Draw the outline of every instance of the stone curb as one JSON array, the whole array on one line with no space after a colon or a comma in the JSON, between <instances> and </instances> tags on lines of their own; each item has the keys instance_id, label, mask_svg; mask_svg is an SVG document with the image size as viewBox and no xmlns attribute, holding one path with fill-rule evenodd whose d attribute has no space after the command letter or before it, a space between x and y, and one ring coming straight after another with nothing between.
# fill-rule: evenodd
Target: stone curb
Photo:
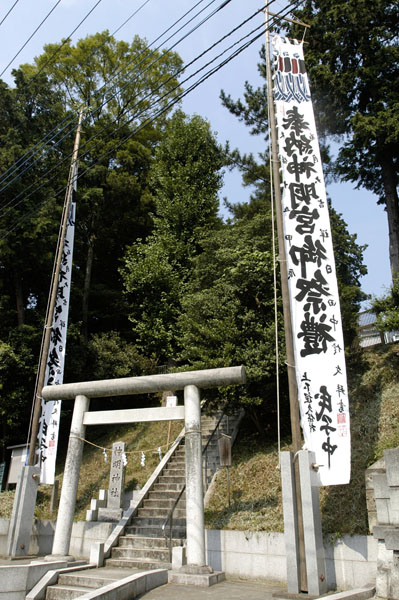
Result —
<instances>
[{"instance_id":1,"label":"stone curb","mask_svg":"<svg viewBox=\"0 0 399 600\"><path fill-rule=\"evenodd\" d=\"M69 573L71 572L95 568L95 565L85 564L72 565L74 566L55 569L49 570L42 578L32 589L26 596L26 600L44 600L46 593L47 586L57 583L59 573L60 574ZM51 567L51 563L49 563L49 567Z\"/></svg>"},{"instance_id":2,"label":"stone curb","mask_svg":"<svg viewBox=\"0 0 399 600\"><path fill-rule=\"evenodd\" d=\"M371 583L363 587L342 592L335 593L330 595L319 597L322 598L328 598L328 600L367 600L375 595L376 587L375 589L375 584Z\"/></svg>"},{"instance_id":3,"label":"stone curb","mask_svg":"<svg viewBox=\"0 0 399 600\"><path fill-rule=\"evenodd\" d=\"M87 593L79 597L82 600L92 600L96 599L105 600L129 600L147 592L155 588L168 582L168 573L167 569L158 569L141 573L137 573Z\"/></svg>"}]
</instances>

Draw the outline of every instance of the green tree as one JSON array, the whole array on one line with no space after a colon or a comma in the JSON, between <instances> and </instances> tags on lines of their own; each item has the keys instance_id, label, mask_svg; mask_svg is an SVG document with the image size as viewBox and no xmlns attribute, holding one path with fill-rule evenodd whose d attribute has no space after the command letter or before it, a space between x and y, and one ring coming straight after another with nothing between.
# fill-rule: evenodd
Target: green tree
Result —
<instances>
[{"instance_id":1,"label":"green tree","mask_svg":"<svg viewBox=\"0 0 399 600\"><path fill-rule=\"evenodd\" d=\"M395 277L389 293L379 298L374 298L372 305L372 310L377 314L377 327L381 332L399 331L399 279Z\"/></svg>"},{"instance_id":2,"label":"green tree","mask_svg":"<svg viewBox=\"0 0 399 600\"><path fill-rule=\"evenodd\" d=\"M10 168L9 177L1 183L0 218L0 287L1 304L0 335L6 335L9 329L26 322L33 324L40 311L45 309L46 299L42 293L43 288L48 289L52 266L51 262L56 242L61 210L56 204L54 196L54 183L50 182L47 173L58 159L48 152L50 145L43 144L41 158L33 168L29 169L34 159L24 158L25 153L43 138L65 114L59 95L48 87L47 78L43 75L32 82L28 81L22 70L14 71L15 87L11 88L0 81L0 172L4 174ZM60 152L68 147L60 145Z\"/></svg>"},{"instance_id":3,"label":"green tree","mask_svg":"<svg viewBox=\"0 0 399 600\"><path fill-rule=\"evenodd\" d=\"M28 430L30 410L32 398L29 392L33 386L37 360L35 353L38 340L37 330L31 326L23 325L10 331L6 340L0 339L0 428L1 432L0 451L0 459L5 461L5 451L8 444L15 443L22 443L26 441L26 434Z\"/></svg>"},{"instance_id":4,"label":"green tree","mask_svg":"<svg viewBox=\"0 0 399 600\"><path fill-rule=\"evenodd\" d=\"M69 39L60 49L59 44L48 44L33 65L24 65L23 69L31 75L41 71L48 76L50 84L61 96L66 107L76 112L82 105L87 108L82 133L79 166L81 175L78 185L77 229L75 259L76 264L73 308L72 313L74 320L82 322L83 340L87 343L90 332L97 332L107 329L126 329L126 309L118 267L126 246L138 237L144 238L151 232L152 224L149 213L152 208L151 198L148 192L148 171L168 115L167 104L180 92L176 75L183 63L176 53L161 51L150 51L145 40L136 35L131 42L117 41L105 31L79 40L74 46ZM148 125L133 135L135 130L157 115L159 111L164 111L153 125Z\"/></svg>"},{"instance_id":5,"label":"green tree","mask_svg":"<svg viewBox=\"0 0 399 600\"><path fill-rule=\"evenodd\" d=\"M272 422L275 409L275 374L276 370L274 282L273 277L273 252L271 242L272 221L265 202L259 209L252 202L232 209L241 216L236 216L221 228L206 233L202 242L203 252L194 259L194 269L182 300L182 311L178 321L181 342L180 361L194 369L225 367L244 364L247 372L248 384L239 388L227 388L221 391L213 399L218 405L228 403L229 408L244 406L261 433ZM281 335L283 328L281 305L278 299L278 326ZM280 336L280 365L284 360L283 335ZM269 416L264 420L263 409L269 409Z\"/></svg>"},{"instance_id":6,"label":"green tree","mask_svg":"<svg viewBox=\"0 0 399 600\"><path fill-rule=\"evenodd\" d=\"M399 4L392 0L305 0L303 9L296 14L312 26L305 47L307 68L320 132L332 136L341 143L335 165L335 173L345 180L351 181L375 193L386 210L389 229L389 250L392 278L399 275L399 203L398 199L399 129ZM303 36L298 27L292 27L290 34Z\"/></svg>"},{"instance_id":7,"label":"green tree","mask_svg":"<svg viewBox=\"0 0 399 600\"><path fill-rule=\"evenodd\" d=\"M201 250L199 240L204 231L218 226L220 222L217 216L218 206L218 191L221 185L221 168L223 161L223 154L211 132L208 123L197 115L190 119L178 110L166 125L164 136L155 153L155 158L150 174L150 181L155 208L154 213L154 231L146 240L135 243L128 250L122 272L130 306L130 317L139 347L148 355L154 354L164 361L175 358L179 343L176 323L181 310L181 303L185 287L191 275L192 260Z\"/></svg>"}]
</instances>

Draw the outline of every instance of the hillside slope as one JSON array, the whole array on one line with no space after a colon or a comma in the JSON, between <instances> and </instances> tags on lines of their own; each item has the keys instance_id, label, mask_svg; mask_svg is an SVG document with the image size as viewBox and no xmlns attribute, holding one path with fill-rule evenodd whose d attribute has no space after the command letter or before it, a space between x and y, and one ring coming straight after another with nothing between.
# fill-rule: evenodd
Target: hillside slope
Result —
<instances>
[{"instance_id":1,"label":"hillside slope","mask_svg":"<svg viewBox=\"0 0 399 600\"><path fill-rule=\"evenodd\" d=\"M383 449L399 446L399 344L388 346L380 346L359 352L348 361L348 379L350 395L352 450L352 475L349 485L325 487L320 489L323 531L326 534L340 535L345 534L368 534L365 486L365 469L383 455ZM283 531L283 522L280 479L277 445L260 439L259 435L243 429L234 447L230 475L232 498L231 508L227 508L227 488L225 471L220 472L206 511L206 527L248 530ZM282 450L290 449L288 441L283 439Z\"/></svg>"},{"instance_id":2,"label":"hillside slope","mask_svg":"<svg viewBox=\"0 0 399 600\"><path fill-rule=\"evenodd\" d=\"M364 473L367 467L383 455L383 449L399 446L399 344L372 348L353 355L348 363L348 374L350 398L352 447L352 475L350 484L343 486L333 486L320 489L323 527L324 534L368 534ZM225 470L219 471L205 515L207 527L257 531L283 531L281 492L277 445L274 440L263 439L245 421L233 449L233 464L230 471L232 497L231 506L227 507L227 487ZM110 452L105 463L102 448L111 448L113 442L121 440L126 442L128 463L126 471L126 490L133 489L144 484L159 461L158 446L165 452L168 439L168 424L164 422L113 428L100 428L88 431L87 438L95 445L85 444L75 519L83 520L92 497L96 497L98 490L108 486ZM56 517L49 512L50 486L40 486L36 518L48 519ZM0 496L0 518L10 518L14 492L3 492ZM169 436L169 444L173 441L181 430L182 423L172 421ZM282 450L289 449L289 439L282 440ZM141 451L145 451L145 466L141 464ZM62 472L57 477L62 481Z\"/></svg>"}]
</instances>

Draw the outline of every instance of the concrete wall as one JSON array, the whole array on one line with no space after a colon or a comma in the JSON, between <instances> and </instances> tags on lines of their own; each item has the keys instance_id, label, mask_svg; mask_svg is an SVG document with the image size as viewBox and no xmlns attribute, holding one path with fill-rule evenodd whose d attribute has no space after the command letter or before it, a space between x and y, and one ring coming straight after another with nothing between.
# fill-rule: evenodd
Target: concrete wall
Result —
<instances>
[{"instance_id":1,"label":"concrete wall","mask_svg":"<svg viewBox=\"0 0 399 600\"><path fill-rule=\"evenodd\" d=\"M92 544L96 542L105 542L118 523L94 522L87 522L75 522L73 525L69 553L75 557L90 558L90 549Z\"/></svg>"},{"instance_id":2,"label":"concrete wall","mask_svg":"<svg viewBox=\"0 0 399 600\"><path fill-rule=\"evenodd\" d=\"M33 565L27 564L6 565L6 566L0 565L0 600L24 600L27 591L31 590L46 573L50 569L66 568L67 563L62 561L48 562L38 562Z\"/></svg>"},{"instance_id":3,"label":"concrete wall","mask_svg":"<svg viewBox=\"0 0 399 600\"><path fill-rule=\"evenodd\" d=\"M93 522L77 522L73 524L70 548L70 554L76 557L89 558L91 545L95 542L105 542L116 525L116 523ZM53 540L55 528L55 522L51 521L35 521L30 541L29 554L34 555L43 556L51 554ZM7 549L7 541L9 525L9 520L4 519L0 519L0 555L6 555Z\"/></svg>"},{"instance_id":4,"label":"concrete wall","mask_svg":"<svg viewBox=\"0 0 399 600\"><path fill-rule=\"evenodd\" d=\"M208 563L216 570L224 570L227 576L249 578L256 578L285 583L287 578L286 573L284 534L279 533L230 531L226 530L206 530L207 556ZM375 581L376 573L377 549L377 542L370 536L344 536L333 545L325 543L326 572L329 589L347 590L363 586L367 583Z\"/></svg>"}]
</instances>

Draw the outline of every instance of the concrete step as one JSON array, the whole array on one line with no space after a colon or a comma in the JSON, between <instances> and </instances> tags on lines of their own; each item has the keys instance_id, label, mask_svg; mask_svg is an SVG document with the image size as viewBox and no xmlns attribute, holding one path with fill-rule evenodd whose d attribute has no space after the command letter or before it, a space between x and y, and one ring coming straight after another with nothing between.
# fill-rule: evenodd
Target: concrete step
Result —
<instances>
[{"instance_id":1,"label":"concrete step","mask_svg":"<svg viewBox=\"0 0 399 600\"><path fill-rule=\"evenodd\" d=\"M130 526L128 535L136 536L140 537L163 538L163 533L161 527L140 527ZM173 527L172 534L173 538L185 539L186 535L186 527L181 527L175 526L173 521ZM167 533L169 536L169 527L167 527Z\"/></svg>"},{"instance_id":2,"label":"concrete step","mask_svg":"<svg viewBox=\"0 0 399 600\"><path fill-rule=\"evenodd\" d=\"M68 600L78 598L92 590L92 588L61 585L56 585L54 586L48 586L46 592L46 600Z\"/></svg>"},{"instance_id":3,"label":"concrete step","mask_svg":"<svg viewBox=\"0 0 399 600\"><path fill-rule=\"evenodd\" d=\"M147 518L158 518L165 519L168 515L170 508L138 508L138 517ZM186 515L185 509L176 508L174 512L174 517L184 519Z\"/></svg>"},{"instance_id":4,"label":"concrete step","mask_svg":"<svg viewBox=\"0 0 399 600\"><path fill-rule=\"evenodd\" d=\"M156 509L156 508L163 509L170 509L174 505L177 496L175 497L169 498L165 495L160 498L150 498L144 501L143 508ZM186 505L185 499L181 498L178 503L178 508L183 509Z\"/></svg>"},{"instance_id":5,"label":"concrete step","mask_svg":"<svg viewBox=\"0 0 399 600\"><path fill-rule=\"evenodd\" d=\"M179 457L177 457L171 460L166 464L166 468L168 468L172 466L176 466L176 468L185 468L185 457L183 456Z\"/></svg>"},{"instance_id":6,"label":"concrete step","mask_svg":"<svg viewBox=\"0 0 399 600\"><path fill-rule=\"evenodd\" d=\"M181 487L185 484L185 477L161 475L158 480L159 483L175 484L179 484L181 489Z\"/></svg>"},{"instance_id":7,"label":"concrete step","mask_svg":"<svg viewBox=\"0 0 399 600\"><path fill-rule=\"evenodd\" d=\"M180 492L180 489L171 490L166 487L165 488L157 489L149 493L149 499L153 500L158 499L162 499L166 498L175 500L178 496ZM186 498L185 497L185 491L182 496L182 499Z\"/></svg>"},{"instance_id":8,"label":"concrete step","mask_svg":"<svg viewBox=\"0 0 399 600\"><path fill-rule=\"evenodd\" d=\"M119 537L119 547L138 548L155 548L166 549L168 546L166 539L163 536L162 538L156 537L144 537L133 535L128 535ZM172 546L182 546L182 539L176 538L172 538Z\"/></svg>"},{"instance_id":9,"label":"concrete step","mask_svg":"<svg viewBox=\"0 0 399 600\"><path fill-rule=\"evenodd\" d=\"M181 490L184 484L182 485L178 483L159 482L155 484L153 489L157 492L170 491L174 493L177 492L178 494Z\"/></svg>"},{"instance_id":10,"label":"concrete step","mask_svg":"<svg viewBox=\"0 0 399 600\"><path fill-rule=\"evenodd\" d=\"M161 528L166 518L160 517L144 517L138 516L131 520L131 525L125 528L129 530L130 526L138 527L148 527L157 528L155 527ZM174 518L174 526L181 528L186 526L186 521L185 517L183 518Z\"/></svg>"},{"instance_id":11,"label":"concrete step","mask_svg":"<svg viewBox=\"0 0 399 600\"><path fill-rule=\"evenodd\" d=\"M112 549L111 559L122 559L126 560L129 559L140 560L149 560L159 562L169 562L169 552L168 548L139 548L125 547L119 546Z\"/></svg>"},{"instance_id":12,"label":"concrete step","mask_svg":"<svg viewBox=\"0 0 399 600\"><path fill-rule=\"evenodd\" d=\"M95 589L109 584L118 580L114 578L108 578L102 577L98 574L96 577L91 576L87 576L81 573L73 574L63 574L61 573L58 578L57 585L80 587Z\"/></svg>"},{"instance_id":13,"label":"concrete step","mask_svg":"<svg viewBox=\"0 0 399 600\"><path fill-rule=\"evenodd\" d=\"M169 462L166 468L167 469L171 468L174 469L180 469L185 471L185 459L181 459L183 460L180 460Z\"/></svg>"},{"instance_id":14,"label":"concrete step","mask_svg":"<svg viewBox=\"0 0 399 600\"><path fill-rule=\"evenodd\" d=\"M163 470L161 477L168 476L166 477L176 476L185 478L185 468L176 468L172 466Z\"/></svg>"},{"instance_id":15,"label":"concrete step","mask_svg":"<svg viewBox=\"0 0 399 600\"><path fill-rule=\"evenodd\" d=\"M130 568L142 570L162 569L163 568L167 569L171 569L171 562L160 562L147 560L131 559L120 559L122 558L115 559L111 558L106 560L106 565L110 567L121 568Z\"/></svg>"}]
</instances>

